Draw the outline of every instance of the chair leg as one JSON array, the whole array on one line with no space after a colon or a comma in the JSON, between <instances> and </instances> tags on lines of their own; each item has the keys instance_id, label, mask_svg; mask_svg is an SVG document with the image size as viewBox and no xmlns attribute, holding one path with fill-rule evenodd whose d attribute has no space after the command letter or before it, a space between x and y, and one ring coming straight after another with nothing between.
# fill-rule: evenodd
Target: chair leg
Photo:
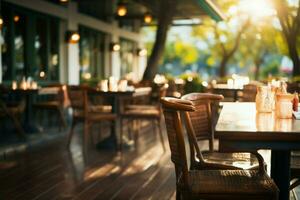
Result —
<instances>
[{"instance_id":1,"label":"chair leg","mask_svg":"<svg viewBox=\"0 0 300 200\"><path fill-rule=\"evenodd\" d=\"M177 189L176 191L176 200L181 200L181 195L179 191Z\"/></svg>"},{"instance_id":2,"label":"chair leg","mask_svg":"<svg viewBox=\"0 0 300 200\"><path fill-rule=\"evenodd\" d=\"M21 138L25 138L25 133L19 121L16 117L17 116L11 115L10 116L13 122L15 127L17 130L17 135Z\"/></svg>"},{"instance_id":3,"label":"chair leg","mask_svg":"<svg viewBox=\"0 0 300 200\"><path fill-rule=\"evenodd\" d=\"M83 147L85 151L87 148L88 142L89 128L89 124L90 126L89 121L85 120L84 123L84 130L83 143Z\"/></svg>"},{"instance_id":4,"label":"chair leg","mask_svg":"<svg viewBox=\"0 0 300 200\"><path fill-rule=\"evenodd\" d=\"M123 139L123 118L121 118L120 121L120 136L119 147L120 151L122 151Z\"/></svg>"},{"instance_id":5,"label":"chair leg","mask_svg":"<svg viewBox=\"0 0 300 200\"><path fill-rule=\"evenodd\" d=\"M132 137L132 133L134 130L134 120L130 119L128 119L127 123L127 127L128 139L131 140L132 140L133 136Z\"/></svg>"},{"instance_id":6,"label":"chair leg","mask_svg":"<svg viewBox=\"0 0 300 200\"><path fill-rule=\"evenodd\" d=\"M68 135L67 142L67 148L71 147L70 146L70 144L73 134L74 128L76 124L76 122L73 118L70 130Z\"/></svg>"},{"instance_id":7,"label":"chair leg","mask_svg":"<svg viewBox=\"0 0 300 200\"><path fill-rule=\"evenodd\" d=\"M98 142L101 138L101 133L103 129L102 124L101 122L98 122L99 129L97 129L101 131L97 131L97 136L96 141Z\"/></svg>"},{"instance_id":8,"label":"chair leg","mask_svg":"<svg viewBox=\"0 0 300 200\"><path fill-rule=\"evenodd\" d=\"M300 179L297 179L291 184L289 189L291 190L300 185Z\"/></svg>"},{"instance_id":9,"label":"chair leg","mask_svg":"<svg viewBox=\"0 0 300 200\"><path fill-rule=\"evenodd\" d=\"M65 128L67 127L66 121L64 117L63 110L59 108L58 111L58 112L60 119L60 127L64 126L62 127Z\"/></svg>"},{"instance_id":10,"label":"chair leg","mask_svg":"<svg viewBox=\"0 0 300 200\"><path fill-rule=\"evenodd\" d=\"M137 119L134 124L135 125L134 128L134 141L136 146L137 146L137 142L139 137L140 123L141 121L138 119Z\"/></svg>"},{"instance_id":11,"label":"chair leg","mask_svg":"<svg viewBox=\"0 0 300 200\"><path fill-rule=\"evenodd\" d=\"M163 150L165 153L166 149L164 143L163 135L161 125L161 123L159 119L155 122L157 122L157 127L158 125L160 139L162 144Z\"/></svg>"},{"instance_id":12,"label":"chair leg","mask_svg":"<svg viewBox=\"0 0 300 200\"><path fill-rule=\"evenodd\" d=\"M151 127L152 125L153 132L156 132L156 120L152 120L151 123Z\"/></svg>"},{"instance_id":13,"label":"chair leg","mask_svg":"<svg viewBox=\"0 0 300 200\"><path fill-rule=\"evenodd\" d=\"M139 129L142 128L142 124L141 120L137 120L136 126L137 124L137 130L141 130Z\"/></svg>"}]
</instances>

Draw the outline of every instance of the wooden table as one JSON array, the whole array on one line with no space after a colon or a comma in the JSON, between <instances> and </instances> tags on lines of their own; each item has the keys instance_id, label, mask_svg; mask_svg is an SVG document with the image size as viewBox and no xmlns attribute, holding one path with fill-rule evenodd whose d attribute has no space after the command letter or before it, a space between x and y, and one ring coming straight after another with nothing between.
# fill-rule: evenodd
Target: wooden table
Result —
<instances>
[{"instance_id":1,"label":"wooden table","mask_svg":"<svg viewBox=\"0 0 300 200\"><path fill-rule=\"evenodd\" d=\"M280 190L280 200L289 200L290 169L290 154L291 150L300 150L300 120L290 119L279 119L274 116L274 113L256 113L255 103L224 103L220 116L215 129L215 137L219 139L219 150L223 152L242 151L251 151L261 149L271 149L272 153L271 160L271 176L274 180Z\"/></svg>"},{"instance_id":2,"label":"wooden table","mask_svg":"<svg viewBox=\"0 0 300 200\"><path fill-rule=\"evenodd\" d=\"M216 93L221 94L225 92L229 92L233 94L233 100L236 101L238 100L238 93L239 91L243 91L243 88L238 88L230 87L226 84L219 84L215 85L212 89L213 89L213 93Z\"/></svg>"},{"instance_id":3,"label":"wooden table","mask_svg":"<svg viewBox=\"0 0 300 200\"><path fill-rule=\"evenodd\" d=\"M110 136L101 142L97 144L97 148L102 149L110 149L118 147L118 143L116 135L118 131L119 127L119 117L122 104L123 100L132 98L142 96L148 95L151 91L151 87L144 87L142 88L137 88L131 91L108 91L104 92L104 91L97 90L91 91L97 95L98 95L102 96L106 98L109 98L112 106L112 112L116 114L117 114L118 118L115 125L111 126Z\"/></svg>"}]
</instances>

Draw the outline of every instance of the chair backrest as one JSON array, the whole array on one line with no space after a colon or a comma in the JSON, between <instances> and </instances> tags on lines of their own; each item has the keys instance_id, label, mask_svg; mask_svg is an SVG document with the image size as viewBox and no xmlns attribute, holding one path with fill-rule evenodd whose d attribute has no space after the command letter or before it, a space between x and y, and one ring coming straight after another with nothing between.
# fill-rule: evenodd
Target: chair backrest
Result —
<instances>
[{"instance_id":1,"label":"chair backrest","mask_svg":"<svg viewBox=\"0 0 300 200\"><path fill-rule=\"evenodd\" d=\"M257 92L257 86L259 85L255 84L247 84L243 86L243 92L242 101L247 102L255 102L255 100Z\"/></svg>"},{"instance_id":2,"label":"chair backrest","mask_svg":"<svg viewBox=\"0 0 300 200\"><path fill-rule=\"evenodd\" d=\"M88 101L87 92L87 88L83 86L69 86L67 87L68 95L72 109L78 110L80 111L84 111L85 115L87 112Z\"/></svg>"},{"instance_id":3,"label":"chair backrest","mask_svg":"<svg viewBox=\"0 0 300 200\"><path fill-rule=\"evenodd\" d=\"M177 184L182 177L184 183L188 184L188 172L187 159L184 139L182 127L182 122L180 116L180 111L194 111L194 108L191 102L183 100L170 97L162 97L161 101L167 132L169 144L171 152L171 159L175 166Z\"/></svg>"},{"instance_id":4,"label":"chair backrest","mask_svg":"<svg viewBox=\"0 0 300 200\"><path fill-rule=\"evenodd\" d=\"M296 92L300 93L300 83L298 82L293 82L291 83L287 83L287 90L289 93L293 93Z\"/></svg>"},{"instance_id":5,"label":"chair backrest","mask_svg":"<svg viewBox=\"0 0 300 200\"><path fill-rule=\"evenodd\" d=\"M64 99L65 101L64 92L64 85L60 84L52 84L45 87L40 88L38 92L38 94L42 96L46 96L48 98L46 99L52 101L56 101L60 102L61 106L64 106Z\"/></svg>"},{"instance_id":6,"label":"chair backrest","mask_svg":"<svg viewBox=\"0 0 300 200\"><path fill-rule=\"evenodd\" d=\"M167 93L167 90L169 86L167 83L161 84L160 85L153 83L152 86L152 91L151 98L152 104L158 105L160 101L161 97L165 97Z\"/></svg>"},{"instance_id":7,"label":"chair backrest","mask_svg":"<svg viewBox=\"0 0 300 200\"><path fill-rule=\"evenodd\" d=\"M169 85L168 84L164 84L164 85L160 87L159 92L159 99L161 99L161 98L166 96Z\"/></svg>"},{"instance_id":8,"label":"chair backrest","mask_svg":"<svg viewBox=\"0 0 300 200\"><path fill-rule=\"evenodd\" d=\"M212 104L222 100L225 98L221 95L206 93L191 93L183 96L182 99L192 101L194 106L195 106L196 110L195 112L191 112L185 113L185 115L187 122L188 129L192 129L198 141L199 140L209 140L209 151L213 151L214 136L213 127L214 123L213 121L212 108Z\"/></svg>"}]
</instances>

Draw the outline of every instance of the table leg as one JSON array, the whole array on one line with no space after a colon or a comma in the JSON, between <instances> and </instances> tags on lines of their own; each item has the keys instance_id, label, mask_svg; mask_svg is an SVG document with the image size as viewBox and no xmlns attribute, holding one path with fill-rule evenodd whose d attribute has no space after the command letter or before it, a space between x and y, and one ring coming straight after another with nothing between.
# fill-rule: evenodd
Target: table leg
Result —
<instances>
[{"instance_id":1,"label":"table leg","mask_svg":"<svg viewBox=\"0 0 300 200\"><path fill-rule=\"evenodd\" d=\"M280 190L279 197L280 200L289 200L289 195L290 175L290 151L284 151L272 150L271 159L271 176Z\"/></svg>"},{"instance_id":2,"label":"table leg","mask_svg":"<svg viewBox=\"0 0 300 200\"><path fill-rule=\"evenodd\" d=\"M96 145L97 147L97 149L115 149L113 148L117 149L118 147L117 137L116 136L117 132L117 128L119 124L118 122L119 120L118 116L116 121L111 123L110 131L110 135L106 138L101 141ZM114 113L118 115L119 111L118 104L118 98L112 96L110 100L111 103L112 101L112 113Z\"/></svg>"},{"instance_id":3,"label":"table leg","mask_svg":"<svg viewBox=\"0 0 300 200\"><path fill-rule=\"evenodd\" d=\"M237 90L233 90L234 96L234 101L235 103L238 99L238 91Z\"/></svg>"},{"instance_id":4,"label":"table leg","mask_svg":"<svg viewBox=\"0 0 300 200\"><path fill-rule=\"evenodd\" d=\"M25 100L26 104L24 114L24 129L26 133L38 133L42 132L42 128L37 126L33 121L34 116L33 115L33 110L32 105L33 107L33 95L36 95L32 93L26 93L25 96Z\"/></svg>"},{"instance_id":5,"label":"table leg","mask_svg":"<svg viewBox=\"0 0 300 200\"><path fill-rule=\"evenodd\" d=\"M112 113L115 113L117 116L117 120L116 118L115 123L112 123L110 131L110 136L98 143L97 146L98 149L114 149L118 150L119 145L118 140L117 134L119 134L120 129L123 128L121 124L120 123L120 104L122 99L115 96L112 96L110 100L111 103L112 101ZM123 148L131 148L133 144L127 143L123 141ZM123 138L119 138L119 140L123 140Z\"/></svg>"}]
</instances>

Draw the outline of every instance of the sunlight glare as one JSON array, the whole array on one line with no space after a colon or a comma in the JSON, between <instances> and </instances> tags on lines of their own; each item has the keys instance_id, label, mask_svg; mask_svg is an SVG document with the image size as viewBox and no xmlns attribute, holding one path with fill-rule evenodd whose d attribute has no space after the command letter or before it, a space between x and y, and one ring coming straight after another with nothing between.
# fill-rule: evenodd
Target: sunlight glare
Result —
<instances>
[{"instance_id":1,"label":"sunlight glare","mask_svg":"<svg viewBox=\"0 0 300 200\"><path fill-rule=\"evenodd\" d=\"M252 18L259 18L268 17L273 15L276 13L270 0L242 0L244 1L240 1L239 7L241 11L242 12L247 14Z\"/></svg>"}]
</instances>

